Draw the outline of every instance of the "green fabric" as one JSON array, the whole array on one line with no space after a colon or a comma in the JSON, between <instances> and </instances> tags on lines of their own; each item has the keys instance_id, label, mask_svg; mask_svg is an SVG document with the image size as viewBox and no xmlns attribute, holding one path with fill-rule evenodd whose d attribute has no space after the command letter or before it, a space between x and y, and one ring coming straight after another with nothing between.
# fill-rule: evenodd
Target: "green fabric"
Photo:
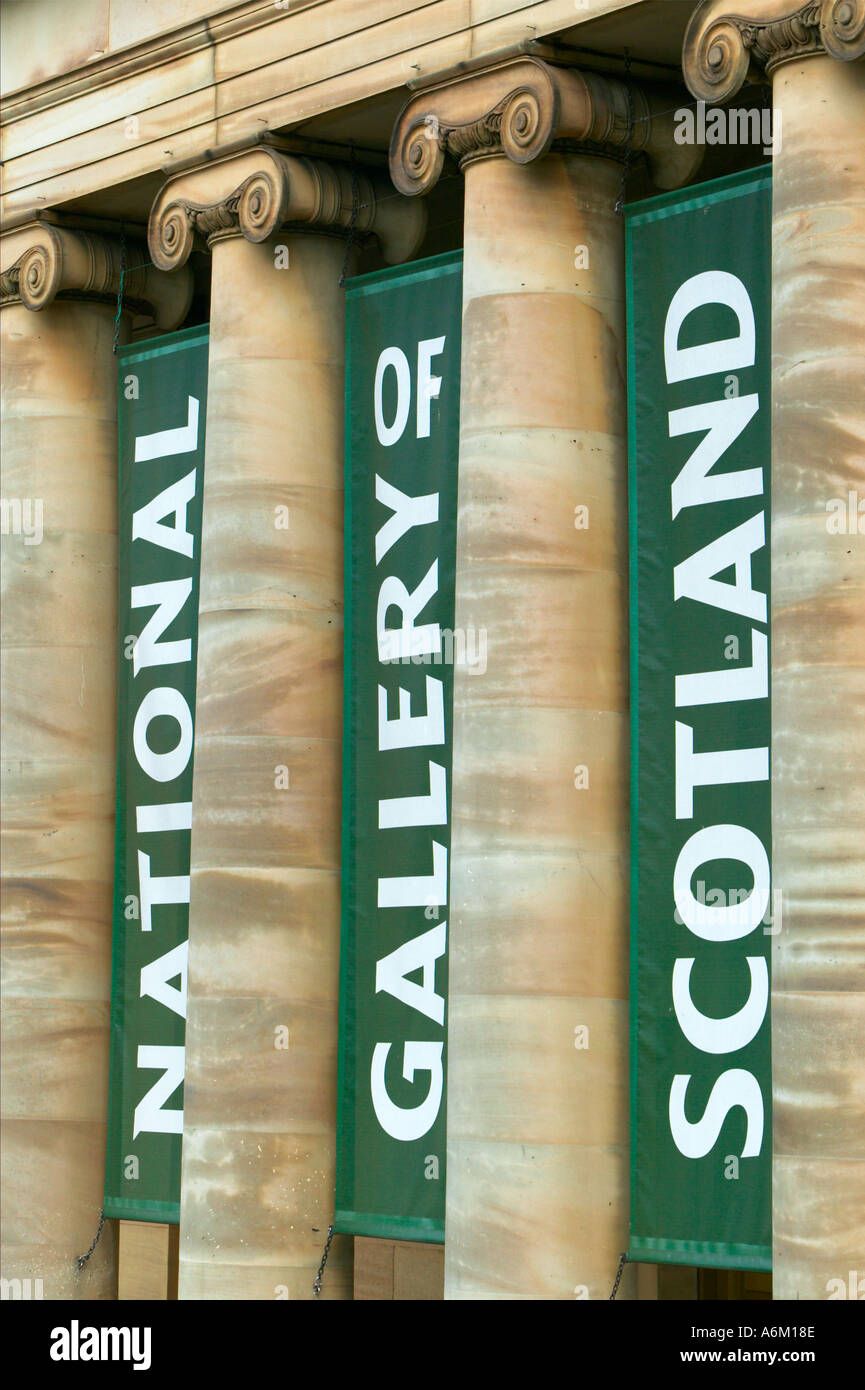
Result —
<instances>
[{"instance_id":1,"label":"green fabric","mask_svg":"<svg viewBox=\"0 0 865 1390\"><path fill-rule=\"evenodd\" d=\"M438 627L447 656L445 633L453 630L460 368L461 255L450 254L349 281L347 294L345 701L343 787L343 857L336 1209L336 1229L353 1234L441 1242L444 1228L446 1141L446 1020L433 1017L428 1003L447 998L447 900L378 906L382 880L433 876L435 844L450 851L453 668L443 660L380 660L376 615L383 581L395 577L412 594L436 564L435 588L414 619L417 626ZM428 680L435 682L443 704L443 741L380 748L378 688L387 691L387 719L398 718L400 689L409 692L411 717L427 714ZM445 771L446 823L379 825L379 800L431 796L433 765ZM409 498L436 496L437 519L410 527L376 559L376 538L398 513L376 497L376 477ZM445 949L430 953L403 976L407 999L377 984L377 962L441 928ZM382 1069L387 1099L419 1127L429 1105L429 1126L412 1137L399 1137L373 1102L372 1060L381 1044L391 1044ZM437 1052L442 1091L437 1107L435 1065L403 1076L414 1044L428 1044ZM387 349L397 350L408 391L398 394L399 369L393 363L380 373L381 430L376 424L374 400L380 356ZM429 434L424 434L424 393L418 385L431 376L441 379L437 395L429 399ZM382 618L387 629L402 625L399 610L390 606ZM418 1006L417 987L423 987L428 1012ZM420 345L425 342L429 356L424 369Z\"/></svg>"},{"instance_id":2,"label":"green fabric","mask_svg":"<svg viewBox=\"0 0 865 1390\"><path fill-rule=\"evenodd\" d=\"M751 868L728 852L736 840L714 828L729 824L753 835L772 863L769 772L753 780L697 782L688 801L686 743L682 744L680 800L677 804L675 727L680 724L695 753L727 751L723 771L731 772L730 750L764 750L767 768L771 741L769 693L722 699L723 677L699 688L712 698L677 703L676 676L748 668L768 637L770 477L771 176L763 167L626 208L628 338L632 746L631 878L631 1258L734 1268L768 1269L771 1262L771 1066L768 1004L753 1031L731 1021L751 998L752 976L746 957L755 958L755 1001L770 963L773 898L759 921L748 928L756 896L738 904L739 935L715 940L705 922L697 932L673 899L674 869L695 832L711 855L685 876L696 899L729 911L731 889L743 895L755 883ZM665 328L675 294L693 278L719 272L740 282L754 322L754 350L723 348L749 316L699 292L665 354ZM689 494L672 488L699 445L713 443L706 406L721 401L719 423L756 394L756 409ZM674 597L674 569L740 525L761 525L766 539L754 548L731 541L723 554L743 559L743 570L703 568L728 589L694 588L694 570L679 570L680 597ZM710 1022L685 1033L673 992L674 963L693 960L688 988L694 1005ZM711 358L677 378L673 345L682 350L715 343ZM761 469L759 485L734 497L728 474ZM753 1156L742 1156L747 1119L740 1097L750 1096ZM676 1077L690 1077L680 1109L670 1099ZM714 1107L707 1104L714 1086L728 1071L730 1105L719 1090ZM683 1139L682 1118L694 1126L708 1110L705 1130ZM744 601L732 589L737 576L757 596ZM670 413L703 406L692 418ZM711 496L712 485L729 489L726 496ZM759 753L749 756L749 768L759 767ZM755 611L732 611L729 602ZM713 1030L711 1020L729 1020Z\"/></svg>"},{"instance_id":3,"label":"green fabric","mask_svg":"<svg viewBox=\"0 0 865 1390\"><path fill-rule=\"evenodd\" d=\"M181 1121L186 978L182 948L188 937L188 889L193 761L183 710L187 710L194 727L208 345L208 329L197 327L118 352L119 494L118 541L119 598L117 788L109 1104L105 1205L106 1216L162 1222L178 1222L182 1134L172 1131ZM141 853L148 855L150 877L177 879L178 885L154 884L149 932L146 928L139 869ZM175 603L161 610L154 594L136 596L153 601L132 606L133 588L173 582ZM172 805L168 828L151 829L156 812L144 811L140 830L138 809ZM154 641L134 642L161 613L171 618ZM174 1049L167 1067L139 1048ZM180 490L148 514L141 511L175 484ZM132 539L135 513L148 534ZM146 438L164 431L179 432L159 442Z\"/></svg>"}]
</instances>

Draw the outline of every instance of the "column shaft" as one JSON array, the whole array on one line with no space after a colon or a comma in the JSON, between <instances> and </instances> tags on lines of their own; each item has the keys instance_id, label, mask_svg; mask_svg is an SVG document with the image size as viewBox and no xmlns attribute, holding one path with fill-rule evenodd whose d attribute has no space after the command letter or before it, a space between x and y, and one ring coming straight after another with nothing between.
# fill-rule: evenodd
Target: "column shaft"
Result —
<instances>
[{"instance_id":1,"label":"column shaft","mask_svg":"<svg viewBox=\"0 0 865 1390\"><path fill-rule=\"evenodd\" d=\"M3 1278L41 1279L44 1299L112 1298L116 1289L114 1238L109 1225L82 1275L74 1258L89 1248L102 1207L106 1130L114 831L116 694L116 360L112 353L114 310L105 304L57 301L39 313L14 302L3 308L3 707L3 1200Z\"/></svg>"},{"instance_id":2,"label":"column shaft","mask_svg":"<svg viewBox=\"0 0 865 1390\"><path fill-rule=\"evenodd\" d=\"M179 1292L181 1298L309 1298L333 1208L339 922L343 547L344 292L338 285L345 241L325 234L284 233L257 245L234 235L214 243L201 584L191 878L189 993ZM351 1243L336 1238L329 1259L323 1297L351 1296ZM277 246L288 248L288 268L277 268Z\"/></svg>"},{"instance_id":3,"label":"column shaft","mask_svg":"<svg viewBox=\"0 0 865 1390\"><path fill-rule=\"evenodd\" d=\"M826 1299L835 1278L847 1283L851 1269L862 1274L865 1245L865 1115L862 1038L865 1015L865 891L861 858L865 839L861 736L865 718L865 369L861 339L865 312L865 75L860 64L843 65L825 56L784 64L773 75L775 126L783 135L773 166L772 761L774 879L783 896L783 925L773 944L773 1143L774 1297L782 1299Z\"/></svg>"},{"instance_id":4,"label":"column shaft","mask_svg":"<svg viewBox=\"0 0 865 1390\"><path fill-rule=\"evenodd\" d=\"M488 632L487 670L482 676L459 666L455 673L453 830L451 880L446 1298L607 1298L627 1235L627 786L627 570L623 231L614 211L621 167L609 158L553 154L521 168L498 156L467 165L456 623Z\"/></svg>"}]
</instances>

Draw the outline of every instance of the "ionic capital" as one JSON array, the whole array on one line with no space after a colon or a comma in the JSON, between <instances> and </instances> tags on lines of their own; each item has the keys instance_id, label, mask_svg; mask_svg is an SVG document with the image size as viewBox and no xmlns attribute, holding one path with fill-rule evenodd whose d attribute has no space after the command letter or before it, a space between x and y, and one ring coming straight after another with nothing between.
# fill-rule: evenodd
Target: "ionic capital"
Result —
<instances>
[{"instance_id":1,"label":"ionic capital","mask_svg":"<svg viewBox=\"0 0 865 1390\"><path fill-rule=\"evenodd\" d=\"M0 295L3 305L20 302L32 311L40 311L59 298L115 303L122 287L122 303L130 312L153 317L158 328L164 332L174 328L185 319L193 293L193 279L190 269L170 276L148 264L149 258L144 243L132 240L124 246L119 239L39 219L4 233L2 239L2 269L0 273Z\"/></svg>"},{"instance_id":2,"label":"ionic capital","mask_svg":"<svg viewBox=\"0 0 865 1390\"><path fill-rule=\"evenodd\" d=\"M731 0L703 0L689 19L684 38L682 68L687 87L696 98L723 104L739 90L750 72L771 74L780 64L816 55L827 55L841 61L852 61L865 55L865 0L807 0L797 5L794 0L747 0L745 14L731 12Z\"/></svg>"},{"instance_id":3,"label":"ionic capital","mask_svg":"<svg viewBox=\"0 0 865 1390\"><path fill-rule=\"evenodd\" d=\"M263 144L172 176L163 187L152 208L148 229L148 243L154 263L167 271L185 263L197 238L209 245L227 235L241 236L253 243L263 242L280 229L332 231L352 229L356 237L377 236L385 259L392 264L408 259L418 248L425 228L425 214L397 197L385 176L375 171L287 153Z\"/></svg>"},{"instance_id":4,"label":"ionic capital","mask_svg":"<svg viewBox=\"0 0 865 1390\"><path fill-rule=\"evenodd\" d=\"M426 194L438 180L447 154L456 160L461 168L480 158L504 155L516 164L528 164L548 153L555 141L575 142L592 152L622 158L629 144L633 153L646 153L656 183L667 190L688 181L698 165L701 152L673 140L674 121L668 94L653 93L640 86L629 87L622 81L595 73L554 66L535 57L522 56L424 88L411 97L396 122L390 145L390 173L396 187L406 195Z\"/></svg>"}]
</instances>

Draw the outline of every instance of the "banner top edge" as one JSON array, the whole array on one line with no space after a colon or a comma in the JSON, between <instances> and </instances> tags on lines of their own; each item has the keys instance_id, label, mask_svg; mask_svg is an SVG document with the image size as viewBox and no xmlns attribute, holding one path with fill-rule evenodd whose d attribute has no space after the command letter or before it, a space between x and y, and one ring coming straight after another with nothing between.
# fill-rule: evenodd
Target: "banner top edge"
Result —
<instances>
[{"instance_id":1,"label":"banner top edge","mask_svg":"<svg viewBox=\"0 0 865 1390\"><path fill-rule=\"evenodd\" d=\"M623 209L627 226L638 224L642 221L651 221L699 206L705 199L714 201L758 189L771 184L773 166L769 163L670 191L625 205Z\"/></svg>"},{"instance_id":2,"label":"banner top edge","mask_svg":"<svg viewBox=\"0 0 865 1390\"><path fill-rule=\"evenodd\" d=\"M455 250L385 268L349 278L346 283L346 296L357 296L372 293L393 283L410 283L412 279L421 278L427 275L461 267L463 259L463 250L460 248Z\"/></svg>"},{"instance_id":3,"label":"banner top edge","mask_svg":"<svg viewBox=\"0 0 865 1390\"><path fill-rule=\"evenodd\" d=\"M207 322L133 343L126 344L118 347L117 354L118 361L143 360L163 354L198 341L209 342L210 324Z\"/></svg>"}]
</instances>

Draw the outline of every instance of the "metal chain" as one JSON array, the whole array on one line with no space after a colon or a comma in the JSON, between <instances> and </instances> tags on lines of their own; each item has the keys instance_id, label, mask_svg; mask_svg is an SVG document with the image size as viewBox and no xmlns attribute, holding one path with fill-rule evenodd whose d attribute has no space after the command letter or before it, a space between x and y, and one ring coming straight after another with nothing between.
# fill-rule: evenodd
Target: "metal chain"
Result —
<instances>
[{"instance_id":1,"label":"metal chain","mask_svg":"<svg viewBox=\"0 0 865 1390\"><path fill-rule=\"evenodd\" d=\"M93 1253L99 1241L105 1220L104 1211L101 1211L97 1230L93 1240L86 1254L76 1257L79 1272L81 1272Z\"/></svg>"},{"instance_id":2,"label":"metal chain","mask_svg":"<svg viewBox=\"0 0 865 1390\"><path fill-rule=\"evenodd\" d=\"M322 1278L327 1261L334 1232L334 1227L332 1223L328 1228L328 1232L318 1272L313 1285L314 1297L319 1298L321 1291Z\"/></svg>"},{"instance_id":3,"label":"metal chain","mask_svg":"<svg viewBox=\"0 0 865 1390\"><path fill-rule=\"evenodd\" d=\"M629 48L624 48L625 78L628 103L628 127L625 157L623 162L619 194L615 207L615 212L618 216L623 214L624 202L627 178L633 155L633 136L635 120L633 94L631 82L631 60Z\"/></svg>"},{"instance_id":4,"label":"metal chain","mask_svg":"<svg viewBox=\"0 0 865 1390\"><path fill-rule=\"evenodd\" d=\"M621 1255L617 1272L610 1297L610 1301L615 1300L624 1269L625 1265L629 1259L627 1251L623 1251Z\"/></svg>"},{"instance_id":5,"label":"metal chain","mask_svg":"<svg viewBox=\"0 0 865 1390\"><path fill-rule=\"evenodd\" d=\"M127 248L124 224L121 224L120 237L120 247L121 267L117 301L117 307L114 326L113 349L113 354L117 355L123 304L124 279L127 267Z\"/></svg>"},{"instance_id":6,"label":"metal chain","mask_svg":"<svg viewBox=\"0 0 865 1390\"><path fill-rule=\"evenodd\" d=\"M350 165L352 185L352 209L346 242L344 260L338 284L343 289L348 269L350 254L353 246L355 230L359 209L359 196L354 144L352 142Z\"/></svg>"}]
</instances>

